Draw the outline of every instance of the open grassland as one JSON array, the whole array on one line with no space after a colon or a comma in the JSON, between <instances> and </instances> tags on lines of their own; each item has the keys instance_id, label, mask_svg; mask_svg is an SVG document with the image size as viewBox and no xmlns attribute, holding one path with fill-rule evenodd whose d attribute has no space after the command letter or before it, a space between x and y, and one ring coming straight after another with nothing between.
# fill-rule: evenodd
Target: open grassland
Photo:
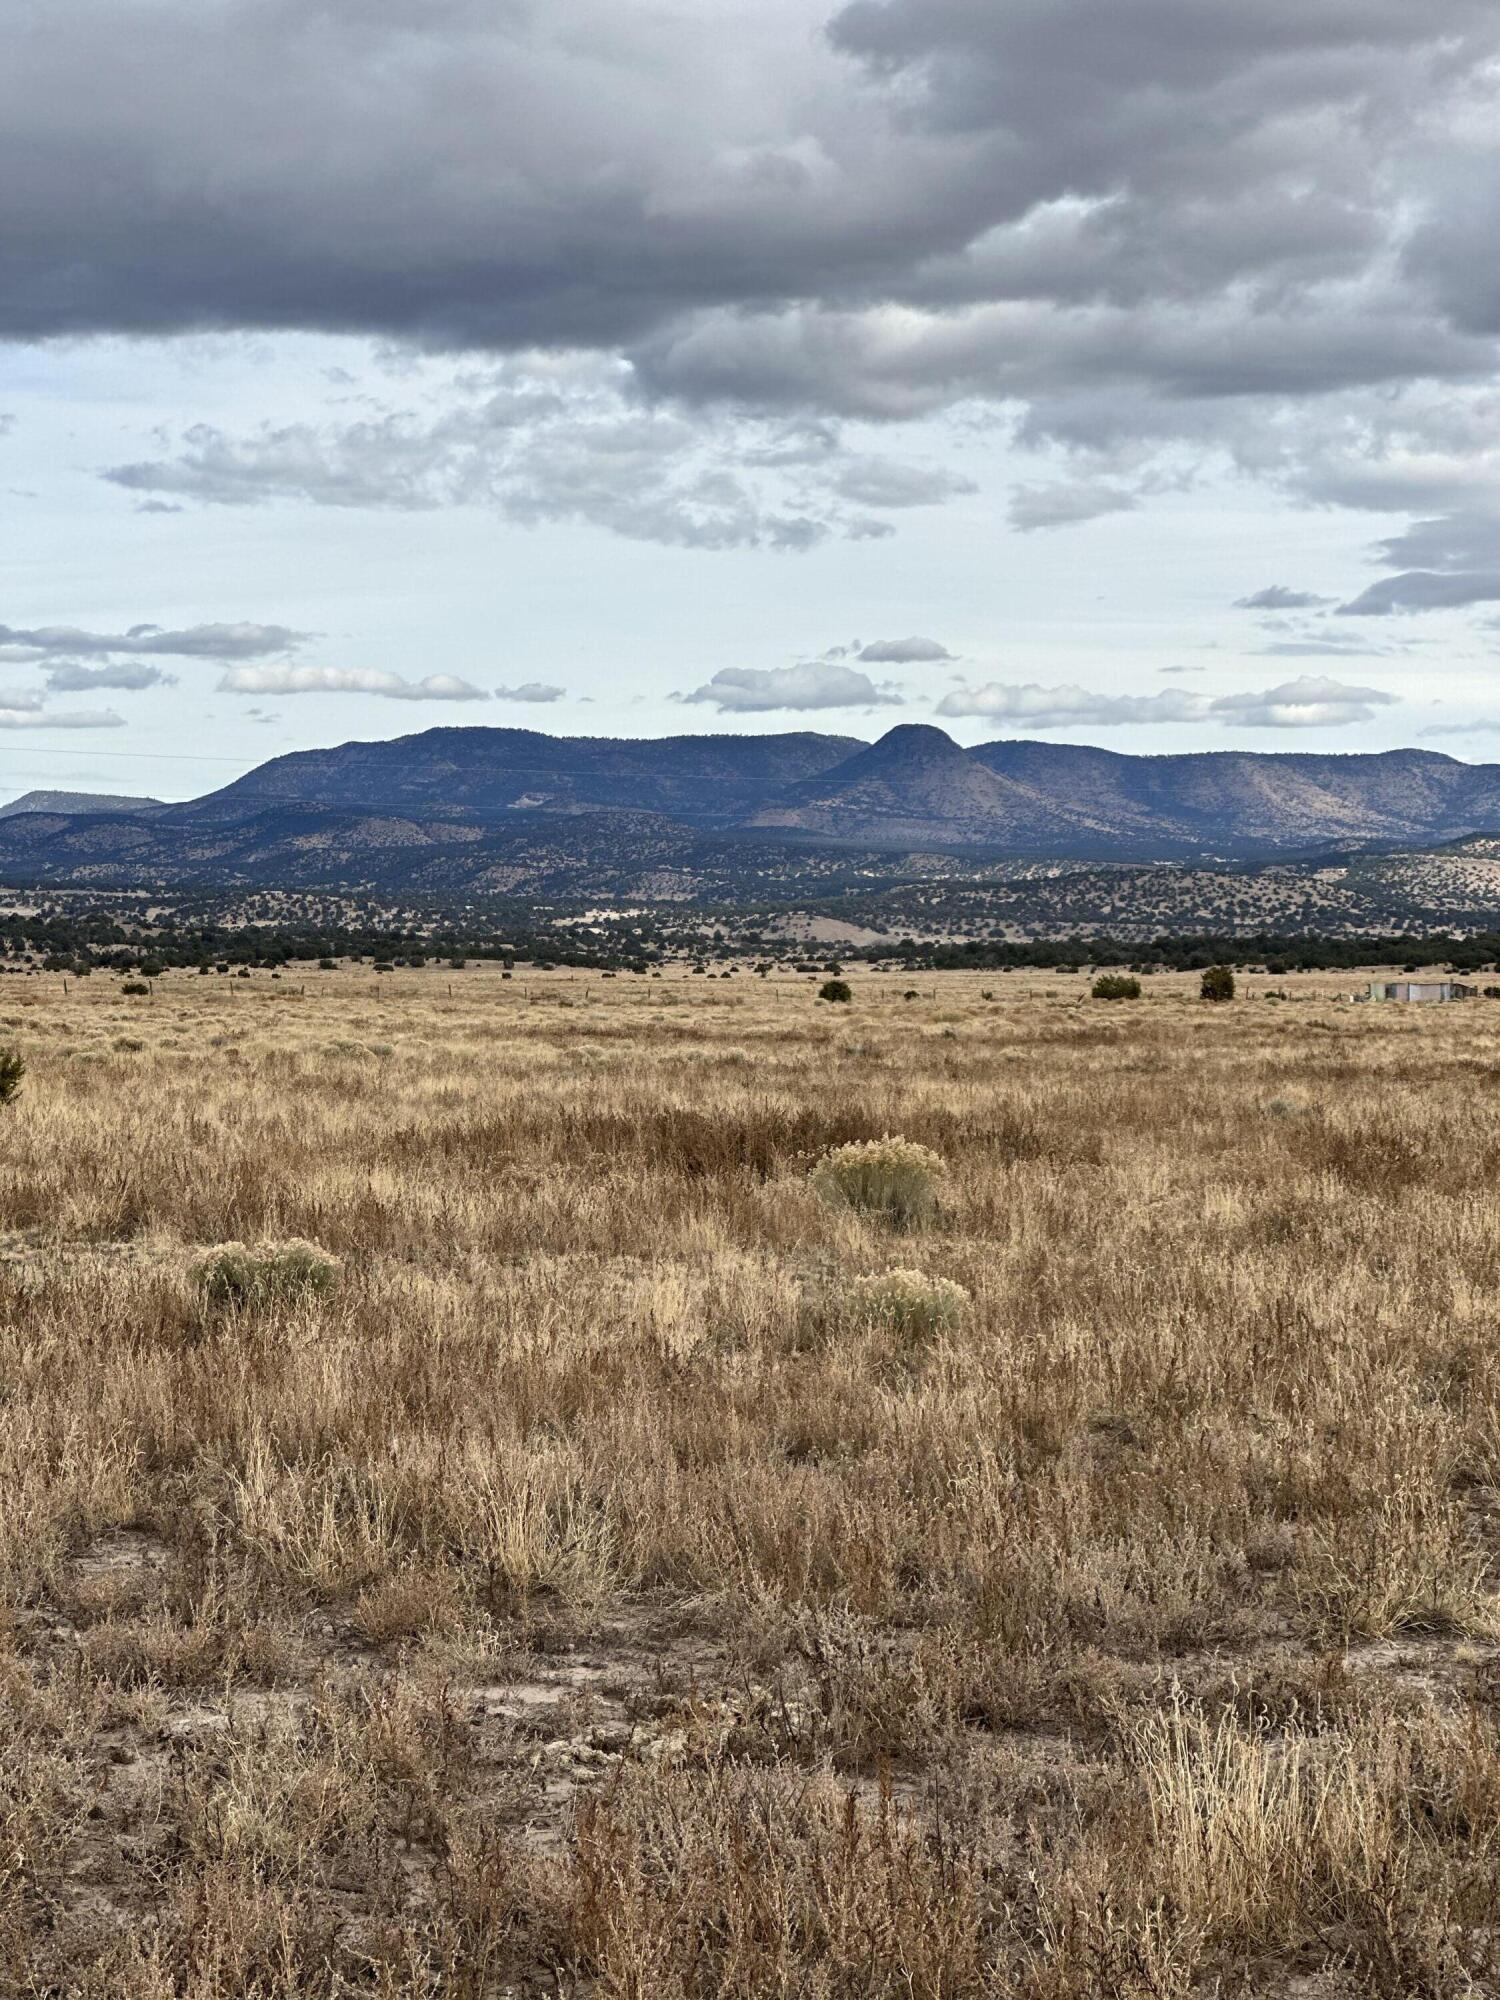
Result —
<instances>
[{"instance_id":1,"label":"open grassland","mask_svg":"<svg viewBox=\"0 0 1500 2000\"><path fill-rule=\"evenodd\" d=\"M1142 1002L1092 1003L1072 978L853 978L853 1006L818 1006L809 984L346 972L278 983L169 976L145 999L104 981L7 980L0 1029L31 1066L0 1121L0 1992L136 2000L402 1995L932 1999L1500 1993L1500 1324L1500 1007L1351 1008L1314 980L1211 1008L1189 980L1149 979ZM893 1133L947 1162L934 1206L894 1221L829 1202L815 1164L832 1147ZM326 1287L213 1291L194 1276L208 1246L292 1239L337 1259ZM948 1282L926 1318L872 1278L897 1270Z\"/></svg>"}]
</instances>

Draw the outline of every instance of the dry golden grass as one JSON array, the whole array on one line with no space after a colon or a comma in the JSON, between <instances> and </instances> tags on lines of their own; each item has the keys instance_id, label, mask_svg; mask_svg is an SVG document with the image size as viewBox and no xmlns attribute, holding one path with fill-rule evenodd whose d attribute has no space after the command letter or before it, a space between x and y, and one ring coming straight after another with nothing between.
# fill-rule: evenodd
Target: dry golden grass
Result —
<instances>
[{"instance_id":1,"label":"dry golden grass","mask_svg":"<svg viewBox=\"0 0 1500 2000\"><path fill-rule=\"evenodd\" d=\"M856 974L852 1008L819 1007L809 982L583 979L465 972L222 982L171 974L146 1001L105 982L7 981L0 1030L28 1059L25 1091L0 1119L0 1992L146 2000L371 1994L1080 2000L1217 1993L1447 1995L1500 1992L1500 1609L1494 1592L1500 1452L1500 1008L1348 1008L1312 979L1207 1008L1184 977L1107 1008L1070 977L878 979ZM813 1167L828 1149L893 1134L945 1161L936 1208L895 1217L824 1199ZM302 1240L329 1254L327 1284L205 1282L208 1251ZM915 1333L861 1282L890 1271L963 1287Z\"/></svg>"}]
</instances>

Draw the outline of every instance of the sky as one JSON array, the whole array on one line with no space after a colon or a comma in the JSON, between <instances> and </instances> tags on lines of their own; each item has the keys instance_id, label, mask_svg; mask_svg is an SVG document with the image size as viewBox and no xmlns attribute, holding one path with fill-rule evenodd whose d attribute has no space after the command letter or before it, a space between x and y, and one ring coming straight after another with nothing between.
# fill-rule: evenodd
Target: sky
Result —
<instances>
[{"instance_id":1,"label":"sky","mask_svg":"<svg viewBox=\"0 0 1500 2000\"><path fill-rule=\"evenodd\" d=\"M473 723L612 737L808 728L873 738L897 722L936 722L965 744L1022 735L1129 749L1379 750L1407 744L1477 760L1500 754L1500 6L1470 0L663 0L11 0L0 84L0 799L41 786L192 797L285 750Z\"/></svg>"}]
</instances>

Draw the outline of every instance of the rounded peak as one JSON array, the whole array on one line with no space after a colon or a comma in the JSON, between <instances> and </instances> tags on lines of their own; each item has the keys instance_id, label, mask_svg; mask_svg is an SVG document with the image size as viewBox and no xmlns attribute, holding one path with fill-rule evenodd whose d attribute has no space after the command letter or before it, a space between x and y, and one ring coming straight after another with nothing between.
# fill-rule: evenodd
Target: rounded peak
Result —
<instances>
[{"instance_id":1,"label":"rounded peak","mask_svg":"<svg viewBox=\"0 0 1500 2000\"><path fill-rule=\"evenodd\" d=\"M930 724L907 723L894 726L870 746L870 755L909 757L915 755L963 759L967 754L942 729Z\"/></svg>"},{"instance_id":2,"label":"rounded peak","mask_svg":"<svg viewBox=\"0 0 1500 2000\"><path fill-rule=\"evenodd\" d=\"M901 740L930 742L953 748L958 747L947 733L936 725L921 723L903 723L894 725L877 740L877 744L886 744Z\"/></svg>"}]
</instances>

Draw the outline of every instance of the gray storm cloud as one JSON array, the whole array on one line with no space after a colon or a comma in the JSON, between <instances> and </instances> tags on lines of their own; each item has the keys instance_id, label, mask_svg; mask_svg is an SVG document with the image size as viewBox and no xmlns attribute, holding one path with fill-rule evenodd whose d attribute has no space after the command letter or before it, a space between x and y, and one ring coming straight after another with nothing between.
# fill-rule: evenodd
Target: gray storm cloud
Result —
<instances>
[{"instance_id":1,"label":"gray storm cloud","mask_svg":"<svg viewBox=\"0 0 1500 2000\"><path fill-rule=\"evenodd\" d=\"M1014 527L1057 530L1131 508L1224 459L1302 502L1404 510L1455 523L1496 514L1495 397L1500 291L1492 249L1500 219L1500 8L1485 0L931 0L705 0L661 9L630 0L323 0L54 0L21 6L0 65L0 338L275 329L350 333L519 371L439 412L225 430L203 425L108 474L147 507L300 500L328 506L490 506L517 523L576 521L679 548L799 548L891 532L886 513L954 501L974 489L959 473L842 443L840 425L891 424L984 404L1058 469L1011 496ZM1481 603L1499 558L1460 563L1405 560L1346 604L1350 615ZM561 359L615 372L608 385L554 372Z\"/></svg>"},{"instance_id":2,"label":"gray storm cloud","mask_svg":"<svg viewBox=\"0 0 1500 2000\"><path fill-rule=\"evenodd\" d=\"M1393 613L1453 609L1500 601L1500 567L1489 571L1406 571L1380 579L1338 609L1341 616L1385 616Z\"/></svg>"},{"instance_id":3,"label":"gray storm cloud","mask_svg":"<svg viewBox=\"0 0 1500 2000\"><path fill-rule=\"evenodd\" d=\"M253 326L355 331L452 346L637 348L652 379L696 393L850 405L895 415L961 394L1031 395L1072 377L1146 379L1164 395L1293 392L1482 366L1495 316L1475 294L1474 249L1491 241L1486 155L1462 160L1479 193L1444 206L1439 119L1479 88L1500 36L1491 0L1266 0L1251 9L1234 0L860 0L838 12L801 0L749 8L717 0L675 13L588 0L522 10L479 0L333 0L313 10L280 0L51 0L10 26L0 89L0 330L18 337Z\"/></svg>"}]
</instances>

